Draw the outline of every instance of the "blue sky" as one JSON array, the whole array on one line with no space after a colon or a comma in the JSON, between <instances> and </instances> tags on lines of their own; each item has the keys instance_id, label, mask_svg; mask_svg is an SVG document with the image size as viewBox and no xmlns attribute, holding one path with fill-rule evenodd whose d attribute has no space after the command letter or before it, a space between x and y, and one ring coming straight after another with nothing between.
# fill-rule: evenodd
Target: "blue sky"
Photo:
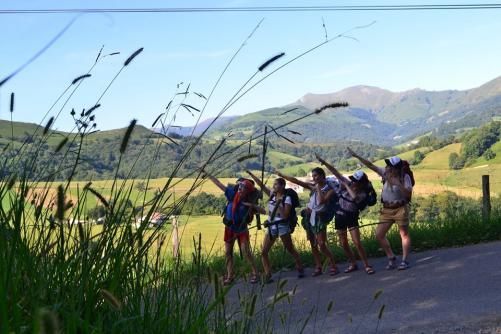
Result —
<instances>
[{"instance_id":1,"label":"blue sky","mask_svg":"<svg viewBox=\"0 0 501 334\"><path fill-rule=\"evenodd\" d=\"M144 47L144 52L121 74L101 101L102 106L96 114L99 130L124 127L134 118L148 127L163 110L175 93L178 82L191 83L192 90L208 95L212 86L232 55L260 20L264 21L229 69L202 118L215 116L241 84L247 80L265 60L279 52L285 52L286 56L269 68L267 72L312 46L324 40L323 18L330 38L353 27L377 21L373 26L350 33L357 40L342 38L328 44L274 74L228 110L227 115L242 114L291 103L307 93L330 93L354 85L370 85L397 91L419 88L433 90L473 88L501 75L500 10L473 10L467 11L352 12L212 13L85 14L80 17L60 40L32 64L1 88L0 118L7 119L10 92L17 94L13 120L38 123L57 97L75 77L85 73L93 63L101 46L105 45L103 53L119 51L120 55L102 59L62 112L55 125L60 130L70 130L73 124L69 113L72 107L78 110L92 106L128 56L139 47ZM6 76L37 51L73 18L72 14L23 15L0 15L0 46L0 78ZM114 1L19 1L1 0L0 9L43 8L204 7L235 6L325 5L333 3L325 1ZM175 124L190 125L196 121L188 112L178 112ZM416 1L378 1L377 4L412 4ZM376 4L376 1L344 1L335 4ZM192 97L187 103L200 107L203 101ZM472 1L442 1L441 3L476 3ZM421 5L437 3L420 1ZM59 112L60 104L51 114Z\"/></svg>"}]
</instances>

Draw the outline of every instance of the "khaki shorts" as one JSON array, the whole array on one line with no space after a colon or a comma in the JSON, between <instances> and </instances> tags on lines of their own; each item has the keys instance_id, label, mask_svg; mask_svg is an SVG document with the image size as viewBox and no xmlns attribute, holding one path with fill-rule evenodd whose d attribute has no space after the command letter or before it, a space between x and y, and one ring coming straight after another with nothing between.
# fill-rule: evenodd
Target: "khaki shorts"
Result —
<instances>
[{"instance_id":1,"label":"khaki shorts","mask_svg":"<svg viewBox=\"0 0 501 334\"><path fill-rule=\"evenodd\" d=\"M409 204L406 204L400 207L391 209L389 208L382 208L380 212L380 216L379 221L381 223L396 223L400 226L408 226L410 222L409 215Z\"/></svg>"}]
</instances>

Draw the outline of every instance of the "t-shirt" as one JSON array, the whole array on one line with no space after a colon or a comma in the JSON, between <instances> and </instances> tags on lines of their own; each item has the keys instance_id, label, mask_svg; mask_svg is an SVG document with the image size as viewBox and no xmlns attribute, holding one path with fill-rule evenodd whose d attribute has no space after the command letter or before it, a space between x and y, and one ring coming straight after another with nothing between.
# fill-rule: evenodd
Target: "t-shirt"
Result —
<instances>
[{"instance_id":1,"label":"t-shirt","mask_svg":"<svg viewBox=\"0 0 501 334\"><path fill-rule=\"evenodd\" d=\"M324 212L327 208L326 204L324 203L321 204L319 203L317 191L313 191L308 204L307 207L312 210L311 213L310 218L310 222L311 226L315 226L317 221L317 214L320 212ZM326 184L321 188L321 192L326 193L330 190L332 189L332 190L336 191L336 186L334 183L330 182L326 182Z\"/></svg>"},{"instance_id":2,"label":"t-shirt","mask_svg":"<svg viewBox=\"0 0 501 334\"><path fill-rule=\"evenodd\" d=\"M233 187L226 187L225 196L228 202L226 209L226 218L234 222L228 226L232 231L237 233L246 231L248 228L247 224L250 218L249 215L249 207L239 203L237 208L235 211L235 215L233 218L233 200L237 191Z\"/></svg>"},{"instance_id":3,"label":"t-shirt","mask_svg":"<svg viewBox=\"0 0 501 334\"><path fill-rule=\"evenodd\" d=\"M347 212L356 213L360 212L357 204L361 203L365 198L368 195L364 192L366 191L361 192L360 191L354 199L353 199L350 194L345 187L342 187L338 193L339 195L339 207L342 211Z\"/></svg>"},{"instance_id":4,"label":"t-shirt","mask_svg":"<svg viewBox=\"0 0 501 334\"><path fill-rule=\"evenodd\" d=\"M396 202L407 201L407 199L402 193L400 189L397 185L392 185L388 182L384 182L381 199L384 203L392 203ZM412 191L412 182L411 177L407 174L405 174L403 180L403 185L406 190ZM385 168L378 167L378 173L384 177L385 173Z\"/></svg>"},{"instance_id":5,"label":"t-shirt","mask_svg":"<svg viewBox=\"0 0 501 334\"><path fill-rule=\"evenodd\" d=\"M268 204L268 219L271 220L271 217L276 205L276 203L275 196L272 196L269 201ZM286 196L284 201L279 205L284 206L288 204L292 206L292 200L290 196ZM275 214L274 221L279 221L285 219L281 216L280 212L280 208L279 210L278 208Z\"/></svg>"}]
</instances>

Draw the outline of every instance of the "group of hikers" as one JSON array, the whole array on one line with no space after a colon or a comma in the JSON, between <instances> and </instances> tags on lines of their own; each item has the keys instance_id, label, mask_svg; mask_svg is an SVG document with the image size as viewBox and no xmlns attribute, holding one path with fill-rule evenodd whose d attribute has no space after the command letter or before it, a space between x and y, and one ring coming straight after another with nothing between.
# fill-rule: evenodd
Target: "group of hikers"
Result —
<instances>
[{"instance_id":1,"label":"group of hikers","mask_svg":"<svg viewBox=\"0 0 501 334\"><path fill-rule=\"evenodd\" d=\"M348 240L349 233L367 274L374 274L375 270L369 263L366 252L361 242L359 227L359 214L366 206L376 204L376 194L367 176L362 170L358 170L348 177L343 176L335 167L317 155L317 160L334 175L335 179L327 178L323 168L317 167L311 170L311 181L306 182L275 170L277 176L271 189L251 172L247 171L250 178L238 178L236 186L230 185L226 186L214 176L207 174L207 177L223 191L228 202L225 209L223 221L225 225L224 237L225 245L226 271L223 282L226 286L235 280L233 251L235 242L239 244L241 251L251 267L250 283L255 283L259 281L258 269L251 251L248 225L254 214L267 214L268 218L264 225L267 229L263 243L261 255L264 272L264 281L268 283L273 282L269 251L279 236L285 248L294 259L299 279L305 276L305 271L299 255L294 245L291 234L297 221L295 209L299 204L297 193L286 186L286 180L311 191L308 204L301 212L301 225L305 230L310 244L315 266L312 276L320 276L323 272L321 254L329 260L329 275L335 275L339 273L333 254L329 248L326 230L329 223L333 220L340 243L349 263L344 272L349 273L359 269L356 258L351 249ZM348 148L349 153L367 167L382 177L383 183L381 198L382 206L376 230L376 237L387 257L387 270L395 269L404 270L409 268L408 256L411 246L411 240L409 234L409 203L411 199L414 179L406 161L395 156L385 160L387 166L379 167ZM402 244L403 253L399 265L386 236L393 223L398 225ZM269 198L267 208L259 206L257 198L261 193L256 189L256 183Z\"/></svg>"}]
</instances>

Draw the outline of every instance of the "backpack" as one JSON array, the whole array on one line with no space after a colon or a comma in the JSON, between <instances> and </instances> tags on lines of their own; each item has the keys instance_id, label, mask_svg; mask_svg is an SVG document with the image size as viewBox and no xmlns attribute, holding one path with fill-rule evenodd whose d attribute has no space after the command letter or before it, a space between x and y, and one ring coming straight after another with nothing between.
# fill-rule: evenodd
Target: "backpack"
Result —
<instances>
[{"instance_id":1,"label":"backpack","mask_svg":"<svg viewBox=\"0 0 501 334\"><path fill-rule=\"evenodd\" d=\"M285 197L289 196L291 199L292 204L291 205L291 210L289 214L288 221L291 233L293 233L298 223L298 219L296 211L296 207L300 207L300 202L299 197L296 191L291 188L286 188L285 191ZM270 201L274 197L273 195L270 197Z\"/></svg>"},{"instance_id":2,"label":"backpack","mask_svg":"<svg viewBox=\"0 0 501 334\"><path fill-rule=\"evenodd\" d=\"M254 188L254 190L248 195L249 197L247 201L253 204L258 204L259 199L262 198L262 194L258 189ZM231 202L227 202L222 212L221 216L223 216L223 224L227 226L228 226L232 225L233 221L227 217L227 210L230 203ZM251 224L255 215L255 213L253 210L249 209L248 214L246 221L247 225ZM238 184L237 184L233 186L233 187L235 194L238 190Z\"/></svg>"},{"instance_id":3,"label":"backpack","mask_svg":"<svg viewBox=\"0 0 501 334\"><path fill-rule=\"evenodd\" d=\"M411 180L412 185L414 188L415 182L415 181L413 173L410 167L410 165L408 161L406 160L402 160L402 168L404 175L407 174L408 174Z\"/></svg>"},{"instance_id":4,"label":"backpack","mask_svg":"<svg viewBox=\"0 0 501 334\"><path fill-rule=\"evenodd\" d=\"M329 222L333 220L336 212L338 210L339 206L339 199L338 192L339 184L331 181L327 181L327 185L328 185L330 189L334 190L334 193L330 198L326 204L326 209L323 211L318 213L321 218L323 222Z\"/></svg>"},{"instance_id":5,"label":"backpack","mask_svg":"<svg viewBox=\"0 0 501 334\"><path fill-rule=\"evenodd\" d=\"M365 209L369 206L374 206L377 202L377 194L371 182L369 181L366 190L365 188L366 194L366 196L362 202L357 204L359 211L363 211Z\"/></svg>"},{"instance_id":6,"label":"backpack","mask_svg":"<svg viewBox=\"0 0 501 334\"><path fill-rule=\"evenodd\" d=\"M406 173L409 176L411 180L412 187L416 186L415 185L415 179L413 173L413 171L411 170L409 162L406 160L401 160L402 162L402 169L404 177ZM383 186L385 182L384 176L382 180ZM411 192L411 196L412 198L412 194Z\"/></svg>"}]
</instances>

